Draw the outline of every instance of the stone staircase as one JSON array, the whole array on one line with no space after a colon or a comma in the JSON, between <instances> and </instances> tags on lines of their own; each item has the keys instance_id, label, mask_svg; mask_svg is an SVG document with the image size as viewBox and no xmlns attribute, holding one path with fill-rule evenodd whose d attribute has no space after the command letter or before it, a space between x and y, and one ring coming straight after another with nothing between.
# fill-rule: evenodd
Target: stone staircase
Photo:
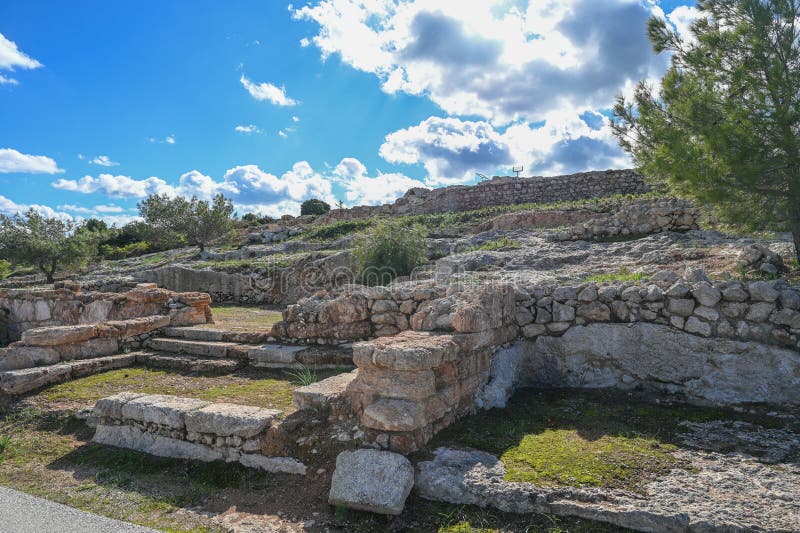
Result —
<instances>
[{"instance_id":1,"label":"stone staircase","mask_svg":"<svg viewBox=\"0 0 800 533\"><path fill-rule=\"evenodd\" d=\"M133 365L137 362L137 353L120 353L139 347L152 332L169 324L169 316L156 315L125 320L64 326L49 326L29 329L22 333L21 340L0 350L0 394L11 395L23 394L41 387L100 372Z\"/></svg>"},{"instance_id":2,"label":"stone staircase","mask_svg":"<svg viewBox=\"0 0 800 533\"><path fill-rule=\"evenodd\" d=\"M333 368L352 365L352 350L348 347L326 347L311 345L288 345L269 342L269 335L265 333L239 332L201 327L169 327L162 330L162 336L150 339L144 344L147 350L137 355L137 362L151 367L177 369L187 371L228 373L249 365L258 368L292 368L298 365L311 366L315 368Z\"/></svg>"}]
</instances>

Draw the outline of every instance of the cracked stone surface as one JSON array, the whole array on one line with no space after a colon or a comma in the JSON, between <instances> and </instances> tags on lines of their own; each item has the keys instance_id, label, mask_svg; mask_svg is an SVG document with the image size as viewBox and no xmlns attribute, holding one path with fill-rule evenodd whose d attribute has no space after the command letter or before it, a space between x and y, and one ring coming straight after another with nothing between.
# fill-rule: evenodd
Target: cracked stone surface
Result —
<instances>
[{"instance_id":1,"label":"cracked stone surface","mask_svg":"<svg viewBox=\"0 0 800 533\"><path fill-rule=\"evenodd\" d=\"M643 494L599 488L544 487L526 483L504 481L505 467L497 457L481 451L438 448L434 460L419 463L415 489L425 498L457 504L471 504L519 513L548 513L573 516L605 522L641 531L797 531L800 526L800 464L797 460L800 449L800 435L784 429L771 429L743 422L713 421L702 423L684 422L685 433L680 436L685 447L674 454L692 466L688 469L676 469L645 484Z\"/></svg>"}]
</instances>

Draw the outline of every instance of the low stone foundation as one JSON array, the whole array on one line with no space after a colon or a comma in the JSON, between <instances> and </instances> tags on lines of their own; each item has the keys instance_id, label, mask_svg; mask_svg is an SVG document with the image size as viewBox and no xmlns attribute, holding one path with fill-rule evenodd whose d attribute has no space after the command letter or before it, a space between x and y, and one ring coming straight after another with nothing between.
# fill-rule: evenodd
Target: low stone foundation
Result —
<instances>
[{"instance_id":1,"label":"low stone foundation","mask_svg":"<svg viewBox=\"0 0 800 533\"><path fill-rule=\"evenodd\" d=\"M94 442L143 452L158 456L192 460L238 462L246 467L257 468L265 471L305 475L306 466L291 457L272 457L261 454L263 442L273 427L279 424L280 411L225 403L211 403L194 399L163 395L148 395L133 393L123 393L97 401L92 414L96 428Z\"/></svg>"}]
</instances>

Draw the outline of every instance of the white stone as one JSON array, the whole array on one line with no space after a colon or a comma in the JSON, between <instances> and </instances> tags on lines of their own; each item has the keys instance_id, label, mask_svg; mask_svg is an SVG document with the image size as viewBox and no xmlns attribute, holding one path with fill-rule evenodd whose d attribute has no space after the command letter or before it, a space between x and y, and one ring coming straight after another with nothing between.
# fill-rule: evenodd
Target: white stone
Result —
<instances>
[{"instance_id":1,"label":"white stone","mask_svg":"<svg viewBox=\"0 0 800 533\"><path fill-rule=\"evenodd\" d=\"M335 470L333 474L328 501L330 505L342 505L350 508L383 514L398 515L402 512L406 500L414 483L414 470L408 459L396 453L369 449L342 452L337 458Z\"/></svg>"}]
</instances>

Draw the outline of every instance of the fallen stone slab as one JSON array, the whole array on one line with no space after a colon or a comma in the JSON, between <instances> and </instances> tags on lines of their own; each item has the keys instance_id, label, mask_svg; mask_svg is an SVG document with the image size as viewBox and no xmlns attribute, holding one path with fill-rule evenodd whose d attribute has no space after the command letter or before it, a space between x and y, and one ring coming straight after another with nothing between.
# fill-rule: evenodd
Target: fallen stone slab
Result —
<instances>
[{"instance_id":1,"label":"fallen stone slab","mask_svg":"<svg viewBox=\"0 0 800 533\"><path fill-rule=\"evenodd\" d=\"M305 346L272 345L267 344L256 348L250 348L247 353L251 365L255 367L274 367L278 366L283 367L295 364L297 361L297 355L307 349Z\"/></svg>"},{"instance_id":2,"label":"fallen stone slab","mask_svg":"<svg viewBox=\"0 0 800 533\"><path fill-rule=\"evenodd\" d=\"M226 403L215 403L186 413L185 419L186 431L197 433L211 433L221 436L238 436L244 438L254 437L266 429L274 419L278 418L282 412L278 410Z\"/></svg>"},{"instance_id":3,"label":"fallen stone slab","mask_svg":"<svg viewBox=\"0 0 800 533\"><path fill-rule=\"evenodd\" d=\"M342 505L350 508L391 515L400 515L414 483L414 470L408 459L401 455L391 452L368 449L342 452L337 458L335 470L332 479L328 502L332 505Z\"/></svg>"},{"instance_id":4,"label":"fallen stone slab","mask_svg":"<svg viewBox=\"0 0 800 533\"><path fill-rule=\"evenodd\" d=\"M227 358L218 358L208 359L190 355L180 354L168 355L145 352L141 352L137 357L137 362L146 366L156 368L164 368L189 372L223 374L233 373L244 365L243 361Z\"/></svg>"},{"instance_id":5,"label":"fallen stone slab","mask_svg":"<svg viewBox=\"0 0 800 533\"><path fill-rule=\"evenodd\" d=\"M144 393L121 392L115 395L97 400L93 409L93 415L99 418L103 418L122 419L122 407L131 400L145 396Z\"/></svg>"},{"instance_id":6,"label":"fallen stone slab","mask_svg":"<svg viewBox=\"0 0 800 533\"><path fill-rule=\"evenodd\" d=\"M38 347L20 346L16 344L6 348L0 349L0 370L16 370L40 366L50 365L58 363L61 360L58 352L54 347Z\"/></svg>"},{"instance_id":7,"label":"fallen stone slab","mask_svg":"<svg viewBox=\"0 0 800 533\"><path fill-rule=\"evenodd\" d=\"M244 466L251 468L257 468L272 473L283 473L301 475L305 475L307 470L305 465L295 459L288 457L271 457L255 454L242 454L239 458L239 462Z\"/></svg>"}]
</instances>

